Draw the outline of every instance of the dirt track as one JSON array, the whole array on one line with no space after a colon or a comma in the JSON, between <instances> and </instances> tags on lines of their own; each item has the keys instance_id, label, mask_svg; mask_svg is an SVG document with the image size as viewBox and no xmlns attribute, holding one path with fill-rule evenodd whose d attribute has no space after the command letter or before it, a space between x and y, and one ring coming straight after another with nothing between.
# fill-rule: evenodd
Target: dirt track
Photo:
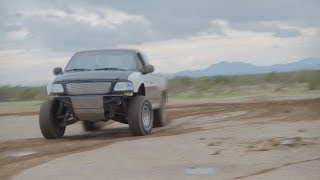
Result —
<instances>
[{"instance_id":1,"label":"dirt track","mask_svg":"<svg viewBox=\"0 0 320 180\"><path fill-rule=\"evenodd\" d=\"M259 170L240 173L235 173L231 178L244 178L256 175L265 174L276 170L280 167L286 167L300 163L315 163L319 168L320 160L320 99L311 99L307 100L289 100L275 101L235 103L216 103L192 105L172 105L167 108L168 119L171 121L166 128L155 129L152 135L145 137L132 137L127 127L117 123L110 124L105 129L98 132L90 133L83 133L79 125L67 127L68 134L65 138L58 140L46 140L41 137L38 131L37 119L37 115L19 116L6 116L0 117L0 130L4 136L0 138L0 179L8 178L34 166L45 163L57 158L79 152L87 151L122 142L129 144L133 141L142 140L151 140L163 137L170 137L169 139L182 135L187 136L191 134L198 138L200 144L204 143L207 148L212 148L209 156L218 156L231 149L243 148L242 151L249 155L257 153L263 153L267 151L271 153L271 157L275 157L279 158L296 155L296 151L306 152L305 155L289 161L266 168L263 167ZM228 128L232 128L233 134L229 134L229 138L218 137L214 133L210 133ZM271 137L253 133L266 128L277 129L278 124L281 128L279 132L267 131ZM248 133L249 129L252 130L251 138L246 141L236 138L242 136L242 134ZM222 168L226 160L217 160ZM28 155L18 155L13 153L22 153L20 152L31 153ZM320 177L320 173L311 175L310 177ZM166 141L170 145L171 141Z\"/></svg>"}]
</instances>

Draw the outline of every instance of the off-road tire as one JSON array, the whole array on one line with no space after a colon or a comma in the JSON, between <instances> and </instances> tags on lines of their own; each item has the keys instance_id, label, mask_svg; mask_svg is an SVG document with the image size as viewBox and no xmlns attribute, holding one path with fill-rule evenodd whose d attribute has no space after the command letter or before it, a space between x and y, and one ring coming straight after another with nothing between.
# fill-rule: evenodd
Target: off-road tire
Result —
<instances>
[{"instance_id":1,"label":"off-road tire","mask_svg":"<svg viewBox=\"0 0 320 180\"><path fill-rule=\"evenodd\" d=\"M103 122L100 121L96 122L86 121L82 121L82 125L84 130L88 132L93 131L97 131L102 129L103 127Z\"/></svg>"},{"instance_id":2,"label":"off-road tire","mask_svg":"<svg viewBox=\"0 0 320 180\"><path fill-rule=\"evenodd\" d=\"M153 127L162 127L166 125L167 121L165 110L165 96L163 96L162 99L162 101L159 109L155 109L154 112L154 122Z\"/></svg>"},{"instance_id":3,"label":"off-road tire","mask_svg":"<svg viewBox=\"0 0 320 180\"><path fill-rule=\"evenodd\" d=\"M59 104L59 102L55 100L48 100L44 102L43 102L40 109L39 116L39 123L42 135L47 139L55 139L63 137L63 136L65 132L65 127L61 126L60 127L60 122L56 121L58 120L54 118L54 116Z\"/></svg>"},{"instance_id":4,"label":"off-road tire","mask_svg":"<svg viewBox=\"0 0 320 180\"><path fill-rule=\"evenodd\" d=\"M152 132L151 131L153 126L153 113L152 106L149 100L148 100L143 96L137 96L130 99L129 103L128 116L128 120L129 128L134 136L143 136L148 134ZM148 108L150 115L150 125L147 127L146 128L143 124L143 112L144 108Z\"/></svg>"}]
</instances>

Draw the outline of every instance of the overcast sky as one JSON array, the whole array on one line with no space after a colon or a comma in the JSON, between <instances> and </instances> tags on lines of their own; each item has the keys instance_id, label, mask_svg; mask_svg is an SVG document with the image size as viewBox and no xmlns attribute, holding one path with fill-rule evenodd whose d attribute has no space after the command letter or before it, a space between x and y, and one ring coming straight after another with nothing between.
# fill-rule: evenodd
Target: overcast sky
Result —
<instances>
[{"instance_id":1,"label":"overcast sky","mask_svg":"<svg viewBox=\"0 0 320 180\"><path fill-rule=\"evenodd\" d=\"M0 84L43 84L52 78L52 69L56 66L64 66L73 53L80 50L114 48L118 47L139 49L144 51L156 68L156 72L174 72L187 69L199 69L223 61L239 61L251 63L258 65L267 65L297 61L309 57L320 57L320 1L314 0L271 0L265 1L241 0L225 0L221 1L209 0L112 0L82 0L78 1L56 0L49 1L41 0L0 0Z\"/></svg>"}]
</instances>

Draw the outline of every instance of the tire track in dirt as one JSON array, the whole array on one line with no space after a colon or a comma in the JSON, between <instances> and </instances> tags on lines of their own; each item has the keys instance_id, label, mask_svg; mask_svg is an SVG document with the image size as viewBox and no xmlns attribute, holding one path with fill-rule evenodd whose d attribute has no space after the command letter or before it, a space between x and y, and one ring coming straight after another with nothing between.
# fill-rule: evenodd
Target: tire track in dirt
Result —
<instances>
[{"instance_id":1,"label":"tire track in dirt","mask_svg":"<svg viewBox=\"0 0 320 180\"><path fill-rule=\"evenodd\" d=\"M314 159L310 159L299 161L286 163L280 166L269 168L263 169L253 173L247 175L234 177L233 179L241 179L246 178L257 175L265 174L276 170L281 168L289 166L298 164L303 163L314 161L316 161L320 160L320 158L312 158Z\"/></svg>"}]
</instances>

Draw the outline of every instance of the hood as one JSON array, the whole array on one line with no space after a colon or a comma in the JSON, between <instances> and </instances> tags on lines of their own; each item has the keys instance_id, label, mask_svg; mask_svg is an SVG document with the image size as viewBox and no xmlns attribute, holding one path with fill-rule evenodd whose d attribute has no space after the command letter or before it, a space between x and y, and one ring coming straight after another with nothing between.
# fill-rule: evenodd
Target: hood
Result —
<instances>
[{"instance_id":1,"label":"hood","mask_svg":"<svg viewBox=\"0 0 320 180\"><path fill-rule=\"evenodd\" d=\"M109 70L105 71L101 70L103 71L89 71L71 72L67 72L60 75L56 76L53 82L75 81L84 81L89 80L87 81L100 80L127 80L129 75L133 73L133 71L113 71Z\"/></svg>"}]
</instances>

